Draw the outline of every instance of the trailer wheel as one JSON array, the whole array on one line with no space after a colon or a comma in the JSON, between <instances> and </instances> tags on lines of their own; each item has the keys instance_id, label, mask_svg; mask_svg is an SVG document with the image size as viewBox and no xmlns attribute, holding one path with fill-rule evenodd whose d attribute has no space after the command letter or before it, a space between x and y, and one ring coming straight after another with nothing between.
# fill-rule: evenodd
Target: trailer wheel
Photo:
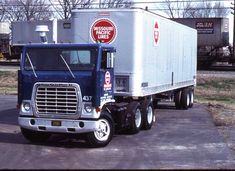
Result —
<instances>
[{"instance_id":1,"label":"trailer wheel","mask_svg":"<svg viewBox=\"0 0 235 171\"><path fill-rule=\"evenodd\" d=\"M153 107L150 101L147 101L143 103L141 107L142 113L143 122L142 123L142 128L146 130L152 129L151 128L153 123L154 117L154 112Z\"/></svg>"},{"instance_id":2,"label":"trailer wheel","mask_svg":"<svg viewBox=\"0 0 235 171\"><path fill-rule=\"evenodd\" d=\"M182 94L182 92L183 91L179 90L175 92L174 96L174 100L176 108L179 109L182 107L181 104L182 106L181 101L182 96L181 98Z\"/></svg>"},{"instance_id":3,"label":"trailer wheel","mask_svg":"<svg viewBox=\"0 0 235 171\"><path fill-rule=\"evenodd\" d=\"M130 121L129 119L130 129L130 133L134 134L139 132L142 124L142 117L141 113L140 106L139 102L136 102L135 101L131 102L128 106L127 111L128 115L130 115Z\"/></svg>"},{"instance_id":4,"label":"trailer wheel","mask_svg":"<svg viewBox=\"0 0 235 171\"><path fill-rule=\"evenodd\" d=\"M189 107L190 108L194 107L193 106L194 100L194 90L192 88L189 93L190 100Z\"/></svg>"},{"instance_id":5,"label":"trailer wheel","mask_svg":"<svg viewBox=\"0 0 235 171\"><path fill-rule=\"evenodd\" d=\"M101 115L100 119L98 121L98 130L94 131L95 132L87 133L86 136L86 140L90 147L103 147L109 144L109 143L112 139L114 132L114 122L112 118L108 112L103 112Z\"/></svg>"},{"instance_id":6,"label":"trailer wheel","mask_svg":"<svg viewBox=\"0 0 235 171\"><path fill-rule=\"evenodd\" d=\"M45 142L50 138L50 134L49 133L41 132L32 131L28 129L22 128L21 126L21 132L25 138L29 141L33 143L41 143Z\"/></svg>"},{"instance_id":7,"label":"trailer wheel","mask_svg":"<svg viewBox=\"0 0 235 171\"><path fill-rule=\"evenodd\" d=\"M182 91L181 104L182 108L186 110L189 108L190 102L190 93L188 92L190 92L188 88L184 88Z\"/></svg>"}]
</instances>

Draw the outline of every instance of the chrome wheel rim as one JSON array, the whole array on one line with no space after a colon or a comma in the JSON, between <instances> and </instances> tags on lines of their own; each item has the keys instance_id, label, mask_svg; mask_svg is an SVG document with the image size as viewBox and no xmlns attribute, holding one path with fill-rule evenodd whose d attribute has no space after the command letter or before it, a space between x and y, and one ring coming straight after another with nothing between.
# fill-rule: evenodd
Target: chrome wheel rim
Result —
<instances>
[{"instance_id":1,"label":"chrome wheel rim","mask_svg":"<svg viewBox=\"0 0 235 171\"><path fill-rule=\"evenodd\" d=\"M100 119L98 122L98 128L95 132L94 130L94 134L97 140L102 141L107 141L109 137L111 129L109 123L106 119Z\"/></svg>"},{"instance_id":2,"label":"chrome wheel rim","mask_svg":"<svg viewBox=\"0 0 235 171\"><path fill-rule=\"evenodd\" d=\"M135 123L137 128L139 128L141 124L141 113L140 109L137 109L135 115Z\"/></svg>"},{"instance_id":3,"label":"chrome wheel rim","mask_svg":"<svg viewBox=\"0 0 235 171\"><path fill-rule=\"evenodd\" d=\"M190 103L193 104L194 102L194 93L192 91L191 94Z\"/></svg>"},{"instance_id":4,"label":"chrome wheel rim","mask_svg":"<svg viewBox=\"0 0 235 171\"><path fill-rule=\"evenodd\" d=\"M189 106L190 102L190 96L188 92L187 97L187 106Z\"/></svg>"},{"instance_id":5,"label":"chrome wheel rim","mask_svg":"<svg viewBox=\"0 0 235 171\"><path fill-rule=\"evenodd\" d=\"M148 107L147 116L147 120L148 124L151 124L153 120L153 111L151 106Z\"/></svg>"}]
</instances>

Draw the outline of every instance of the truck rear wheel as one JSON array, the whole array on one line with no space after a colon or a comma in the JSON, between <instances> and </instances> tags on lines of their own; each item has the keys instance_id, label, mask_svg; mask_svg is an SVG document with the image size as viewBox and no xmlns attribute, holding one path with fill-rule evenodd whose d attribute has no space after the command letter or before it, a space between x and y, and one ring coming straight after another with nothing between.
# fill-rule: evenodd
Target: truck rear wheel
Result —
<instances>
[{"instance_id":1,"label":"truck rear wheel","mask_svg":"<svg viewBox=\"0 0 235 171\"><path fill-rule=\"evenodd\" d=\"M142 111L142 116L143 120L142 124L142 128L146 130L151 129L153 122L154 116L154 112L153 107L150 101L147 101L143 103L141 107Z\"/></svg>"},{"instance_id":2,"label":"truck rear wheel","mask_svg":"<svg viewBox=\"0 0 235 171\"><path fill-rule=\"evenodd\" d=\"M87 143L92 147L103 147L107 145L112 139L114 132L114 122L111 116L107 112L103 112L101 115L100 119L98 121L98 130L95 131L90 133L87 133L86 136Z\"/></svg>"},{"instance_id":3,"label":"truck rear wheel","mask_svg":"<svg viewBox=\"0 0 235 171\"><path fill-rule=\"evenodd\" d=\"M183 91L179 90L175 92L174 96L174 100L176 108L179 109L181 108L181 96L182 92Z\"/></svg>"},{"instance_id":4,"label":"truck rear wheel","mask_svg":"<svg viewBox=\"0 0 235 171\"><path fill-rule=\"evenodd\" d=\"M189 108L192 108L193 107L194 99L194 90L192 88L189 93L190 100L189 104Z\"/></svg>"},{"instance_id":5,"label":"truck rear wheel","mask_svg":"<svg viewBox=\"0 0 235 171\"><path fill-rule=\"evenodd\" d=\"M182 91L181 100L181 104L182 108L186 110L187 109L189 108L190 102L190 92L188 88L184 88Z\"/></svg>"},{"instance_id":6,"label":"truck rear wheel","mask_svg":"<svg viewBox=\"0 0 235 171\"><path fill-rule=\"evenodd\" d=\"M41 143L45 142L50 138L50 134L43 132L38 132L29 130L21 127L21 132L25 138L29 141L33 143Z\"/></svg>"},{"instance_id":7,"label":"truck rear wheel","mask_svg":"<svg viewBox=\"0 0 235 171\"><path fill-rule=\"evenodd\" d=\"M142 117L141 113L140 106L139 102L134 101L132 102L128 105L127 111L130 116L129 125L130 123L130 132L133 134L138 133L140 130L142 123Z\"/></svg>"}]
</instances>

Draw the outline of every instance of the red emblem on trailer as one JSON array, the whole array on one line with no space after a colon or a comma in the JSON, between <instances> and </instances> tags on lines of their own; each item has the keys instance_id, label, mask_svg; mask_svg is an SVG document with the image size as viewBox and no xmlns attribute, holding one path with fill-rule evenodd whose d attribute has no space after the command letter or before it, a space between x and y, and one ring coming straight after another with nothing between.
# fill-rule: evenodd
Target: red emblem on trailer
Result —
<instances>
[{"instance_id":1,"label":"red emblem on trailer","mask_svg":"<svg viewBox=\"0 0 235 171\"><path fill-rule=\"evenodd\" d=\"M91 37L94 42L108 43L112 43L115 39L117 34L117 30L115 25L111 20L107 19L98 19L93 23L91 27L90 32Z\"/></svg>"},{"instance_id":2,"label":"red emblem on trailer","mask_svg":"<svg viewBox=\"0 0 235 171\"><path fill-rule=\"evenodd\" d=\"M157 46L159 42L159 35L160 35L158 22L156 21L155 20L154 27L154 45Z\"/></svg>"}]
</instances>

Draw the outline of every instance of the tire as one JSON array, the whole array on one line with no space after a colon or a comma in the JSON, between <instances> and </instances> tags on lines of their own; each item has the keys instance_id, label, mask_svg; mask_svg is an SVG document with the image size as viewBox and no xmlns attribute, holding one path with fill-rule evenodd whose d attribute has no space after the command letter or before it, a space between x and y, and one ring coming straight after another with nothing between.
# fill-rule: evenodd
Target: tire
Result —
<instances>
[{"instance_id":1,"label":"tire","mask_svg":"<svg viewBox=\"0 0 235 171\"><path fill-rule=\"evenodd\" d=\"M181 109L182 105L181 105L182 91L180 90L179 89L176 93L175 91L174 98L175 105L177 109Z\"/></svg>"},{"instance_id":2,"label":"tire","mask_svg":"<svg viewBox=\"0 0 235 171\"><path fill-rule=\"evenodd\" d=\"M151 129L151 128L153 124L154 116L154 112L153 107L150 101L147 101L143 103L141 107L142 113L142 127L144 130L148 130Z\"/></svg>"},{"instance_id":3,"label":"tire","mask_svg":"<svg viewBox=\"0 0 235 171\"><path fill-rule=\"evenodd\" d=\"M89 133L86 134L86 140L89 146L92 147L103 147L109 144L109 143L112 139L114 132L114 122L112 118L108 112L103 112L101 115L100 119L98 120L99 124L99 129L93 132Z\"/></svg>"},{"instance_id":4,"label":"tire","mask_svg":"<svg viewBox=\"0 0 235 171\"><path fill-rule=\"evenodd\" d=\"M182 91L181 100L181 105L183 109L187 110L189 108L190 102L190 96L189 89L188 88L184 88Z\"/></svg>"},{"instance_id":5,"label":"tire","mask_svg":"<svg viewBox=\"0 0 235 171\"><path fill-rule=\"evenodd\" d=\"M128 115L130 115L130 121L129 119L130 129L130 133L135 134L139 132L142 124L142 116L140 108L140 106L139 102L136 102L134 101L130 103L127 108Z\"/></svg>"},{"instance_id":6,"label":"tire","mask_svg":"<svg viewBox=\"0 0 235 171\"><path fill-rule=\"evenodd\" d=\"M50 137L50 134L43 132L32 131L21 127L21 132L25 138L29 141L33 143L43 143L47 141Z\"/></svg>"},{"instance_id":7,"label":"tire","mask_svg":"<svg viewBox=\"0 0 235 171\"><path fill-rule=\"evenodd\" d=\"M189 93L190 100L189 107L190 108L192 108L194 103L194 90L192 88Z\"/></svg>"}]
</instances>

